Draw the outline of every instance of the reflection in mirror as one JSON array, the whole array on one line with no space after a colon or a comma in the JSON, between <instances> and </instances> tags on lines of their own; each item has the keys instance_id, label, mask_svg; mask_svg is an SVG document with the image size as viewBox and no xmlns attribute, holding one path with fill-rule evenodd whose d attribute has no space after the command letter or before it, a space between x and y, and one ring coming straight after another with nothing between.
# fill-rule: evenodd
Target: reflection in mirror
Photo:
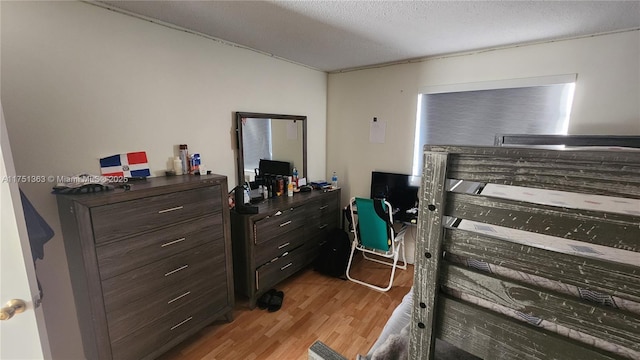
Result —
<instances>
[{"instance_id":1,"label":"reflection in mirror","mask_svg":"<svg viewBox=\"0 0 640 360\"><path fill-rule=\"evenodd\" d=\"M307 171L306 156L306 116L236 112L236 129L238 136L238 155L237 159L238 181L254 181L261 160L271 160L290 163L289 169L296 168L301 178L306 176Z\"/></svg>"}]
</instances>

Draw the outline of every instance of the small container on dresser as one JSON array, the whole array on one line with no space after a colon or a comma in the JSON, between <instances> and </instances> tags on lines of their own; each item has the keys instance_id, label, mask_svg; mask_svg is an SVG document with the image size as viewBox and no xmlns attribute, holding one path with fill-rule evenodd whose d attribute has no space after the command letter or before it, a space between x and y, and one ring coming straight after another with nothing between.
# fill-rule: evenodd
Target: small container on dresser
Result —
<instances>
[{"instance_id":1,"label":"small container on dresser","mask_svg":"<svg viewBox=\"0 0 640 360\"><path fill-rule=\"evenodd\" d=\"M85 354L88 359L153 359L220 317L231 321L234 302L232 253L230 239L229 210L227 204L227 180L225 176L213 175L195 177L186 175L163 178L151 178L145 181L133 183L130 191L118 190L80 195L58 195L57 199L67 257Z\"/></svg>"},{"instance_id":2,"label":"small container on dresser","mask_svg":"<svg viewBox=\"0 0 640 360\"><path fill-rule=\"evenodd\" d=\"M235 284L237 292L249 297L249 307L253 309L256 305L257 299L266 291L311 263L316 258L320 244L325 241L328 231L339 226L340 216L340 190L326 192L314 191L305 193L300 192L291 197L284 196L268 199L258 205L258 214L241 214L234 211L231 212Z\"/></svg>"}]
</instances>

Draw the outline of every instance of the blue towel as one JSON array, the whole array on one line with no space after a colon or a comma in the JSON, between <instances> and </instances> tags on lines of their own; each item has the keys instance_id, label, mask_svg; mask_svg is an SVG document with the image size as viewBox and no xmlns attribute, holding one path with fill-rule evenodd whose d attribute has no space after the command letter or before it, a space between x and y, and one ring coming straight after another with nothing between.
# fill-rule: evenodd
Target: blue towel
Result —
<instances>
[{"instance_id":1,"label":"blue towel","mask_svg":"<svg viewBox=\"0 0 640 360\"><path fill-rule=\"evenodd\" d=\"M22 203L26 226L35 268L36 259L44 259L44 244L54 236L54 232L48 224L36 210L30 202L24 193L20 190L21 201ZM43 291L36 274L36 278L41 300L43 297Z\"/></svg>"},{"instance_id":2,"label":"blue towel","mask_svg":"<svg viewBox=\"0 0 640 360\"><path fill-rule=\"evenodd\" d=\"M36 259L44 259L44 244L54 236L54 232L48 224L36 210L30 202L24 193L20 189L20 194L24 213L28 236L31 248L34 264Z\"/></svg>"}]
</instances>

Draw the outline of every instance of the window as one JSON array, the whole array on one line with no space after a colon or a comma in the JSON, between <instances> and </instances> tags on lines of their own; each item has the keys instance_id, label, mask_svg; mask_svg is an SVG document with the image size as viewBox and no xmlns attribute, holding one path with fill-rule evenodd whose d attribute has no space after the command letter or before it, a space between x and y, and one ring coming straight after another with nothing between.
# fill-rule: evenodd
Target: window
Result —
<instances>
[{"instance_id":1,"label":"window","mask_svg":"<svg viewBox=\"0 0 640 360\"><path fill-rule=\"evenodd\" d=\"M420 175L422 167L422 149L425 144L440 145L493 145L495 134L567 134L576 76L576 74L550 77L527 79L519 79L497 82L477 83L447 86L429 87L422 90L418 97L418 103L414 149L413 175Z\"/></svg>"}]
</instances>

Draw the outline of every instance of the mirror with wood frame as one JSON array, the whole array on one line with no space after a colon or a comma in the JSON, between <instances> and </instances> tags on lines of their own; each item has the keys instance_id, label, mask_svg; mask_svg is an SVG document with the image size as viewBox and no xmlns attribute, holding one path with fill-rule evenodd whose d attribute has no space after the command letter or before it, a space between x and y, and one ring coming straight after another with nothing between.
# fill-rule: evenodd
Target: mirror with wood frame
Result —
<instances>
[{"instance_id":1,"label":"mirror with wood frame","mask_svg":"<svg viewBox=\"0 0 640 360\"><path fill-rule=\"evenodd\" d=\"M277 166L288 163L288 174L278 174L282 175L290 175L294 167L297 169L299 178L307 177L307 151L306 116L244 112L235 112L236 128L238 145L237 158L237 176L238 184L254 181L256 174L265 175L260 173L261 159L263 166Z\"/></svg>"}]
</instances>

